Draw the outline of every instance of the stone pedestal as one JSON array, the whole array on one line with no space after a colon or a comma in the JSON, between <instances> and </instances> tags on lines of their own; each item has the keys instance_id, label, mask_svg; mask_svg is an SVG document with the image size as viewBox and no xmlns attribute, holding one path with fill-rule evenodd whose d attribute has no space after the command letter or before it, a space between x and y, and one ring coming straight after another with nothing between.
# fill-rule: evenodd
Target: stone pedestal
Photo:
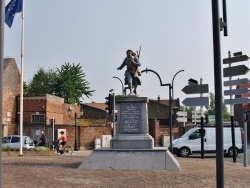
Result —
<instances>
[{"instance_id":1,"label":"stone pedestal","mask_svg":"<svg viewBox=\"0 0 250 188\"><path fill-rule=\"evenodd\" d=\"M142 149L141 150L137 149L131 149L125 150L118 149L100 148L93 151L89 157L77 168L82 169L96 169L127 170L180 170L180 166L178 162L170 152L166 148Z\"/></svg>"},{"instance_id":2,"label":"stone pedestal","mask_svg":"<svg viewBox=\"0 0 250 188\"><path fill-rule=\"evenodd\" d=\"M118 106L118 117L116 134L113 137L110 142L110 148L101 148L93 150L92 154L78 167L81 169L102 169L125 170L181 170L178 162L170 152L165 148L154 148L154 141L152 137L148 134L148 112L147 107L148 99L145 97L125 96L116 97L116 103Z\"/></svg>"},{"instance_id":3,"label":"stone pedestal","mask_svg":"<svg viewBox=\"0 0 250 188\"><path fill-rule=\"evenodd\" d=\"M111 140L111 145L109 146L113 149L153 149L154 145L154 141L152 137L148 133L148 112L147 108L148 98L144 97L122 96L124 97L117 98L116 103L118 107L117 124L118 124L117 128L116 133Z\"/></svg>"}]
</instances>

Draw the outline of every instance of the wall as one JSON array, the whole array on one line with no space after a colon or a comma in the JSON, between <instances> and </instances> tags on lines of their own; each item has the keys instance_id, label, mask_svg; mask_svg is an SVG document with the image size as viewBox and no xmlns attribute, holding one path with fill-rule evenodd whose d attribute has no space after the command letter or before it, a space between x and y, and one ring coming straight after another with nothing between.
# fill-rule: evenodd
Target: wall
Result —
<instances>
[{"instance_id":1,"label":"wall","mask_svg":"<svg viewBox=\"0 0 250 188\"><path fill-rule=\"evenodd\" d=\"M11 125L15 123L16 115L16 97L19 93L20 95L20 73L16 64L15 59L11 58L6 58L5 60L4 58L3 78L3 88L2 92L3 96L2 103L2 123L5 124L7 123L7 112L9 111L11 115L8 124Z\"/></svg>"}]
</instances>

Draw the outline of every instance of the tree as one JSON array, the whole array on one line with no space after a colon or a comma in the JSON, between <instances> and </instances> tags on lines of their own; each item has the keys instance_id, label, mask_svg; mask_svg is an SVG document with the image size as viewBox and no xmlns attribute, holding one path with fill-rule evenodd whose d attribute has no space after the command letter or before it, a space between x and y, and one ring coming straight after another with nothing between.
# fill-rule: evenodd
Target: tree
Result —
<instances>
[{"instance_id":1,"label":"tree","mask_svg":"<svg viewBox=\"0 0 250 188\"><path fill-rule=\"evenodd\" d=\"M192 116L192 111L195 111L195 107L185 107L184 111L186 111L188 115L188 116Z\"/></svg>"},{"instance_id":2,"label":"tree","mask_svg":"<svg viewBox=\"0 0 250 188\"><path fill-rule=\"evenodd\" d=\"M62 68L60 69L57 68L57 78L55 88L55 95L61 97L63 97L66 103L70 103L71 104L75 103L79 103L81 98L83 98L83 95L88 96L86 97L92 96L92 92L94 92L94 90L90 90L89 83L89 82L85 80L85 74L82 70L82 66L80 66L80 64L75 65L73 62L72 66L70 63L66 63L60 67Z\"/></svg>"},{"instance_id":3,"label":"tree","mask_svg":"<svg viewBox=\"0 0 250 188\"><path fill-rule=\"evenodd\" d=\"M210 92L209 94L210 98L210 105L206 107L208 115L215 115L215 96L214 94ZM230 114L229 114L227 106L222 102L223 117L224 121L230 121Z\"/></svg>"},{"instance_id":4,"label":"tree","mask_svg":"<svg viewBox=\"0 0 250 188\"><path fill-rule=\"evenodd\" d=\"M23 82L23 93L26 94L29 92L29 88L30 89L28 84L26 83L28 82Z\"/></svg>"},{"instance_id":5,"label":"tree","mask_svg":"<svg viewBox=\"0 0 250 188\"><path fill-rule=\"evenodd\" d=\"M34 74L33 78L29 84L29 86L28 93L36 95L43 95L47 93L48 94L52 94L55 92L54 90L56 82L56 78L57 76L56 72L51 69L50 69L46 72L43 68L39 68L39 69L35 75Z\"/></svg>"}]
</instances>

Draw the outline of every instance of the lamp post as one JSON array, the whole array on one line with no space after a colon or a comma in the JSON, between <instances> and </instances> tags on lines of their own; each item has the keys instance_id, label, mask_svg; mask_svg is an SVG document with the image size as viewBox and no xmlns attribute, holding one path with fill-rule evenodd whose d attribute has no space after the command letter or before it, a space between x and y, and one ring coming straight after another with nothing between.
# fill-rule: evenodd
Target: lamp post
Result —
<instances>
[{"instance_id":1,"label":"lamp post","mask_svg":"<svg viewBox=\"0 0 250 188\"><path fill-rule=\"evenodd\" d=\"M77 138L76 132L76 128L77 126L76 121L77 117L77 113L75 112L74 116L75 124L75 138L74 151L78 151L77 144L77 139L76 136Z\"/></svg>"},{"instance_id":2,"label":"lamp post","mask_svg":"<svg viewBox=\"0 0 250 188\"><path fill-rule=\"evenodd\" d=\"M164 84L162 84L162 82L161 78L158 73L153 70L149 69L146 68L145 70L141 71L141 73L146 72L146 73L148 72L152 72L157 75L157 78L158 76L160 82L160 86L168 86L169 88L169 94L170 102L171 100L172 99L171 94L172 96L171 89L172 87L170 83ZM172 140L172 103L171 101L170 103L169 108L169 112L170 112L169 116L170 132L170 152L173 153Z\"/></svg>"},{"instance_id":3,"label":"lamp post","mask_svg":"<svg viewBox=\"0 0 250 188\"><path fill-rule=\"evenodd\" d=\"M120 81L122 85L122 95L125 95L125 92L123 83L120 78L113 76L113 78L117 78L119 81L120 79Z\"/></svg>"},{"instance_id":4,"label":"lamp post","mask_svg":"<svg viewBox=\"0 0 250 188\"><path fill-rule=\"evenodd\" d=\"M77 122L76 124L77 117L77 113L75 112L74 116L75 126L74 124L75 128L75 140L74 147L74 151L78 151L77 144L77 133L76 135L77 131L76 129L77 127ZM67 110L68 112L68 116L70 117L71 116L72 108L71 107ZM81 110L81 115L83 115L83 110Z\"/></svg>"},{"instance_id":5,"label":"lamp post","mask_svg":"<svg viewBox=\"0 0 250 188\"><path fill-rule=\"evenodd\" d=\"M184 71L185 70L181 70L179 71L173 76L172 83L172 98L174 101L174 80L177 74Z\"/></svg>"}]
</instances>

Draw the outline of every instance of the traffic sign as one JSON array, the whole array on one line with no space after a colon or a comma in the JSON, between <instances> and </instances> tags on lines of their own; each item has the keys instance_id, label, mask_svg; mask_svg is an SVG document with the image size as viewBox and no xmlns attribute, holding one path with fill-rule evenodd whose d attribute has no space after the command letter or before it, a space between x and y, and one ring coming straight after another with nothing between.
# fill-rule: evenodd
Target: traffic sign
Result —
<instances>
[{"instance_id":1,"label":"traffic sign","mask_svg":"<svg viewBox=\"0 0 250 188\"><path fill-rule=\"evenodd\" d=\"M179 122L187 122L187 117L178 117L176 120Z\"/></svg>"},{"instance_id":2,"label":"traffic sign","mask_svg":"<svg viewBox=\"0 0 250 188\"><path fill-rule=\"evenodd\" d=\"M227 64L236 62L245 61L246 61L250 58L246 55L239 55L241 56L237 56L223 59L223 64Z\"/></svg>"},{"instance_id":3,"label":"traffic sign","mask_svg":"<svg viewBox=\"0 0 250 188\"><path fill-rule=\"evenodd\" d=\"M237 104L248 103L250 100L250 98L235 98L233 99L225 99L224 102L226 104L231 104L229 105L233 104Z\"/></svg>"},{"instance_id":4,"label":"traffic sign","mask_svg":"<svg viewBox=\"0 0 250 188\"><path fill-rule=\"evenodd\" d=\"M223 71L223 76L226 77L230 77L234 76L245 75L249 70L249 68L247 66L243 65L239 65L237 66L224 68Z\"/></svg>"},{"instance_id":5,"label":"traffic sign","mask_svg":"<svg viewBox=\"0 0 250 188\"><path fill-rule=\"evenodd\" d=\"M187 85L181 90L186 94L191 94L204 93L208 93L209 91L209 85L207 84L204 84L200 85Z\"/></svg>"},{"instance_id":6,"label":"traffic sign","mask_svg":"<svg viewBox=\"0 0 250 188\"><path fill-rule=\"evenodd\" d=\"M232 80L228 81L224 81L224 86L231 86L243 84L249 83L249 79L247 78L244 78L240 79Z\"/></svg>"},{"instance_id":7,"label":"traffic sign","mask_svg":"<svg viewBox=\"0 0 250 188\"><path fill-rule=\"evenodd\" d=\"M226 90L224 92L224 95L238 95L242 94L249 93L250 89L249 91L249 88L240 88L236 89Z\"/></svg>"},{"instance_id":8,"label":"traffic sign","mask_svg":"<svg viewBox=\"0 0 250 188\"><path fill-rule=\"evenodd\" d=\"M187 117L187 112L182 111L178 111L176 114L179 116L176 120L179 122L187 122L187 118L186 115ZM184 117L181 117L182 116Z\"/></svg>"},{"instance_id":9,"label":"traffic sign","mask_svg":"<svg viewBox=\"0 0 250 188\"><path fill-rule=\"evenodd\" d=\"M202 111L192 111L192 114L199 114L200 116L201 112Z\"/></svg>"},{"instance_id":10,"label":"traffic sign","mask_svg":"<svg viewBox=\"0 0 250 188\"><path fill-rule=\"evenodd\" d=\"M201 118L201 115L195 114L194 115L193 113L192 118L196 118L197 119Z\"/></svg>"},{"instance_id":11,"label":"traffic sign","mask_svg":"<svg viewBox=\"0 0 250 188\"><path fill-rule=\"evenodd\" d=\"M182 103L186 106L208 106L209 104L209 97L196 97L192 98L187 98L182 101Z\"/></svg>"},{"instance_id":12,"label":"traffic sign","mask_svg":"<svg viewBox=\"0 0 250 188\"><path fill-rule=\"evenodd\" d=\"M176 114L179 116L187 116L187 112L183 111L178 111Z\"/></svg>"}]
</instances>

